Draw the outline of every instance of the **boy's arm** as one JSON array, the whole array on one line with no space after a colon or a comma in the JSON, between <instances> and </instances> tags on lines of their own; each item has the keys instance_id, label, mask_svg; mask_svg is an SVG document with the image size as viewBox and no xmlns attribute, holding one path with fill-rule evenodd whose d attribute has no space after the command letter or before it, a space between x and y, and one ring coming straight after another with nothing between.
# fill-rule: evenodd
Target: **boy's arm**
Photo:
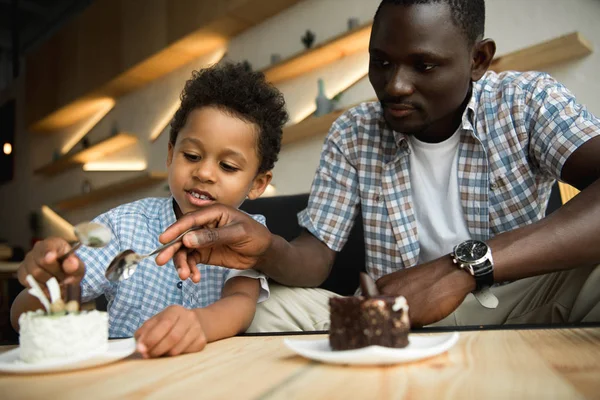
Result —
<instances>
[{"instance_id":1,"label":"boy's arm","mask_svg":"<svg viewBox=\"0 0 600 400\"><path fill-rule=\"evenodd\" d=\"M194 310L200 321L205 333L208 342L230 337L243 332L248 328L253 320L260 291L260 280L256 279L240 276L229 279L224 286L221 299L214 303L204 308L199 308Z\"/></svg>"},{"instance_id":2,"label":"boy's arm","mask_svg":"<svg viewBox=\"0 0 600 400\"><path fill-rule=\"evenodd\" d=\"M190 310L178 305L170 306L144 323L135 333L138 351L145 357L158 357L164 355L176 355L201 351L207 343L233 336L246 330L250 325L253 319L260 291L260 284L259 279L238 276L228 280L223 289L221 299L206 307Z\"/></svg>"}]
</instances>

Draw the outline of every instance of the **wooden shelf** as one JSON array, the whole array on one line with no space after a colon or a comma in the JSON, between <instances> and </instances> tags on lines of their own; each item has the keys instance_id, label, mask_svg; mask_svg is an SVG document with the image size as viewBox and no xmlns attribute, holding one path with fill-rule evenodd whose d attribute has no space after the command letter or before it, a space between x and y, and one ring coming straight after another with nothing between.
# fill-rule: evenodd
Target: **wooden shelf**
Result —
<instances>
[{"instance_id":1,"label":"wooden shelf","mask_svg":"<svg viewBox=\"0 0 600 400\"><path fill-rule=\"evenodd\" d=\"M536 70L554 64L583 57L591 53L593 49L591 44L577 32L575 32L504 55L494 60L490 69L496 72L500 72L508 70ZM310 117L296 124L284 128L282 144L288 144L312 137L327 132L336 118L352 107L319 117ZM564 192L563 201L572 197L570 193ZM366 100L371 101L376 99Z\"/></svg>"},{"instance_id":2,"label":"wooden shelf","mask_svg":"<svg viewBox=\"0 0 600 400\"><path fill-rule=\"evenodd\" d=\"M207 56L206 65L219 61L210 56L214 52L224 52L228 41L239 34L301 1L297 0L249 0L219 1L209 0L144 2L142 15L136 2L111 1L95 2L54 32L52 36L26 55L27 66L25 86L28 102L25 112L25 122L31 131L48 132L57 132L83 120L96 112L95 102L102 98L116 99L141 87L203 56Z\"/></svg>"},{"instance_id":3,"label":"wooden shelf","mask_svg":"<svg viewBox=\"0 0 600 400\"><path fill-rule=\"evenodd\" d=\"M146 172L140 176L110 185L98 188L88 193L72 197L61 201L56 204L56 208L62 211L67 211L71 210L104 200L113 196L127 192L131 192L148 186L166 180L167 176L167 172Z\"/></svg>"},{"instance_id":4,"label":"wooden shelf","mask_svg":"<svg viewBox=\"0 0 600 400\"><path fill-rule=\"evenodd\" d=\"M367 49L370 37L372 22L368 23L351 31L346 32L324 43L295 55L272 66L266 68L262 70L268 81L275 84L302 75L338 60L344 57L355 53Z\"/></svg>"},{"instance_id":5,"label":"wooden shelf","mask_svg":"<svg viewBox=\"0 0 600 400\"><path fill-rule=\"evenodd\" d=\"M37 169L33 173L40 174L51 176L70 168L103 158L104 156L115 152L137 143L138 139L136 136L128 133L119 133L93 145L88 148L72 154L67 154L55 161Z\"/></svg>"},{"instance_id":6,"label":"wooden shelf","mask_svg":"<svg viewBox=\"0 0 600 400\"><path fill-rule=\"evenodd\" d=\"M318 117L308 117L299 123L283 128L282 145L286 145L292 143L306 139L319 134L323 134L327 132L335 120L348 109L343 109Z\"/></svg>"},{"instance_id":7,"label":"wooden shelf","mask_svg":"<svg viewBox=\"0 0 600 400\"><path fill-rule=\"evenodd\" d=\"M509 70L525 71L530 70L537 70L566 61L573 60L583 57L592 53L593 49L592 45L578 32L573 32L560 37L507 54L496 58L489 69L498 72Z\"/></svg>"}]
</instances>

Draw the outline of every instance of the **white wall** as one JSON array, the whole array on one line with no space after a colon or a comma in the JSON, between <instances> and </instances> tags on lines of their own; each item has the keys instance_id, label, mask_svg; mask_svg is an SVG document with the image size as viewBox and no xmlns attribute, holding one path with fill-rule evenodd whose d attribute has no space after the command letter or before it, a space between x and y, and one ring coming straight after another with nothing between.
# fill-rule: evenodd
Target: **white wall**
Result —
<instances>
[{"instance_id":1,"label":"white wall","mask_svg":"<svg viewBox=\"0 0 600 400\"><path fill-rule=\"evenodd\" d=\"M597 51L584 59L552 67L547 70L573 91L580 101L596 114L600 116L600 81L597 77L600 65L600 0L487 0L486 36L496 40L499 55L577 30L595 45ZM113 173L85 172L75 169L47 179L32 174L32 169L51 161L53 148L59 148L72 133L65 132L49 136L27 133L19 117L15 147L17 170L13 182L0 186L0 238L6 238L12 243L27 246L30 235L27 223L27 213L40 207L80 193L82 181L88 178L95 187L122 180L137 173ZM227 58L236 61L248 60L256 70L268 65L271 53L278 53L284 58L302 51L301 37L308 28L316 33L316 45L346 30L348 17L356 17L363 23L371 20L379 0L305 0L236 37L229 43ZM167 132L151 144L147 139L156 123L176 99L191 71L207 62L208 57L197 60L136 92L119 99L115 107L89 134L90 141L94 142L109 135L114 127L138 135L141 143L132 149L113 155L113 159L146 159L150 170L165 170ZM332 94L367 71L367 52L354 55L307 75L281 84L280 88L285 96L292 119L298 119L312 111L317 90L317 78L324 78L328 93ZM319 157L322 141L326 131L320 136L284 147L274 171L274 183L279 194L290 194L308 191ZM150 195L166 196L165 184L159 184L152 188L116 197L87 208L63 214L71 223L77 223L121 203ZM342 104L349 105L374 97L374 92L365 78L342 96ZM18 95L18 114L22 117L26 99L22 98L22 80L12 91Z\"/></svg>"}]
</instances>

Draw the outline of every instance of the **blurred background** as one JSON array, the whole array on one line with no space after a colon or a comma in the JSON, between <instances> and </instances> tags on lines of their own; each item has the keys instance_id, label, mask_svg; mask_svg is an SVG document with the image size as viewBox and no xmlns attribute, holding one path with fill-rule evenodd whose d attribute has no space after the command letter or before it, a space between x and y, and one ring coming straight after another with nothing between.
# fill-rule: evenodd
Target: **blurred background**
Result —
<instances>
[{"instance_id":1,"label":"blurred background","mask_svg":"<svg viewBox=\"0 0 600 400\"><path fill-rule=\"evenodd\" d=\"M150 196L167 196L166 161L169 122L178 105L180 92L192 71L223 60L244 61L255 70L260 70L284 93L291 119L284 132L284 144L267 197L308 193L324 138L333 120L351 105L376 98L366 76L368 65L367 49L371 22L380 0L0 0L0 254L1 298L0 308L1 342L16 338L8 324L10 301L20 289L13 276L16 266L35 241L53 234L72 238L72 224L87 220L119 204ZM560 80L595 114L600 115L600 52L594 51L600 43L600 2L596 0L487 0L486 35L497 42L496 70L543 70ZM558 187L553 200L559 204L577 192L568 187ZM326 106L316 109L317 97L326 98Z\"/></svg>"}]
</instances>

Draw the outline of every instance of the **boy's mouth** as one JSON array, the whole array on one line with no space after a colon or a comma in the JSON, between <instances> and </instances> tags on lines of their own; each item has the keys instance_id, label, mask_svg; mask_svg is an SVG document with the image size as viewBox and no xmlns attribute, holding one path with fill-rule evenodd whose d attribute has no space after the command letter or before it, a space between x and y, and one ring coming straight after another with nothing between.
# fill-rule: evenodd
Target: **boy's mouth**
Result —
<instances>
[{"instance_id":1,"label":"boy's mouth","mask_svg":"<svg viewBox=\"0 0 600 400\"><path fill-rule=\"evenodd\" d=\"M196 206L203 206L211 203L215 201L215 198L209 193L204 191L192 190L185 190L190 203Z\"/></svg>"}]
</instances>

